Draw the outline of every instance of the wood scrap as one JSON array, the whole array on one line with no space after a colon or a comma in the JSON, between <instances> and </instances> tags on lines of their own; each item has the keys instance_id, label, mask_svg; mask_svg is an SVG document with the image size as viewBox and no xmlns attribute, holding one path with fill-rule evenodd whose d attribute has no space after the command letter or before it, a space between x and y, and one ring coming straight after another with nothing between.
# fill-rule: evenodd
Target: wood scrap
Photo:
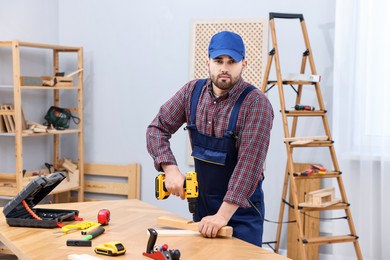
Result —
<instances>
[{"instance_id":1,"label":"wood scrap","mask_svg":"<svg viewBox=\"0 0 390 260\"><path fill-rule=\"evenodd\" d=\"M79 69L79 70L74 71L64 76L67 77L71 77L80 72L84 70L83 69Z\"/></svg>"},{"instance_id":2,"label":"wood scrap","mask_svg":"<svg viewBox=\"0 0 390 260\"><path fill-rule=\"evenodd\" d=\"M195 231L198 231L198 223L184 218L169 216L162 216L157 218L157 224L163 226L176 228ZM232 237L233 233L233 228L229 226L224 226L226 227L223 227L218 231L217 236L222 237Z\"/></svg>"},{"instance_id":3,"label":"wood scrap","mask_svg":"<svg viewBox=\"0 0 390 260\"><path fill-rule=\"evenodd\" d=\"M47 132L47 129L48 127L44 125L34 122L32 122L28 125L28 129L33 131L35 133L43 133Z\"/></svg>"},{"instance_id":4,"label":"wood scrap","mask_svg":"<svg viewBox=\"0 0 390 260\"><path fill-rule=\"evenodd\" d=\"M157 229L158 236L197 236L202 235L197 231L189 230L177 229ZM148 230L147 233L148 234L149 234Z\"/></svg>"},{"instance_id":5,"label":"wood scrap","mask_svg":"<svg viewBox=\"0 0 390 260\"><path fill-rule=\"evenodd\" d=\"M73 173L77 170L78 166L71 161L72 160L64 159L63 164L62 162L62 167L66 169L68 172Z\"/></svg>"},{"instance_id":6,"label":"wood scrap","mask_svg":"<svg viewBox=\"0 0 390 260\"><path fill-rule=\"evenodd\" d=\"M42 80L42 86L47 86L52 87L56 85L57 84L57 80L56 77L52 77L54 78L51 78L47 80Z\"/></svg>"},{"instance_id":7,"label":"wood scrap","mask_svg":"<svg viewBox=\"0 0 390 260\"><path fill-rule=\"evenodd\" d=\"M302 203L298 205L304 207L309 207L320 208L325 207L339 203L341 200L335 198L335 189L336 188L332 187L330 188L326 188L313 191L309 192L306 196L306 202Z\"/></svg>"}]
</instances>

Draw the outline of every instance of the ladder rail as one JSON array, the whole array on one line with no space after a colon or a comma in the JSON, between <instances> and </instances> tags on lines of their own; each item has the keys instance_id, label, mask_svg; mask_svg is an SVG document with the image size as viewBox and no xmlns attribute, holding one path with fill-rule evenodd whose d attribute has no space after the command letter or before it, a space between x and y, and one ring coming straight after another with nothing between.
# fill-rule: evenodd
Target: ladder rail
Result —
<instances>
[{"instance_id":1,"label":"ladder rail","mask_svg":"<svg viewBox=\"0 0 390 260\"><path fill-rule=\"evenodd\" d=\"M294 205L294 212L298 233L298 240L300 252L303 259L303 260L307 260L307 256L305 248L306 246L304 242L306 239L303 229L304 226L301 219L300 215L298 197L298 193L295 181L294 180L294 174L293 176L294 168L293 161L292 157L293 149L289 144L290 143L286 142L286 147L288 155L287 162L289 171L290 187L290 193L292 197Z\"/></svg>"},{"instance_id":2,"label":"ladder rail","mask_svg":"<svg viewBox=\"0 0 390 260\"><path fill-rule=\"evenodd\" d=\"M280 213L279 215L277 228L276 237L275 241L276 241L274 252L277 253L279 252L280 242L281 235L282 231L282 227L281 223L283 223L284 214L285 208L285 203L287 195L289 178L288 171L288 166L286 165L284 180L283 184L284 182L282 193L282 197L280 203L280 207L279 211Z\"/></svg>"},{"instance_id":3,"label":"ladder rail","mask_svg":"<svg viewBox=\"0 0 390 260\"><path fill-rule=\"evenodd\" d=\"M300 71L301 75L305 73L307 58L307 52L305 51L302 56L301 66ZM296 131L298 123L298 118L296 115L293 119L291 133L291 137L295 137L296 135ZM304 85L300 84L298 86L298 95L297 93L295 104L300 104L301 102L303 86Z\"/></svg>"}]
</instances>

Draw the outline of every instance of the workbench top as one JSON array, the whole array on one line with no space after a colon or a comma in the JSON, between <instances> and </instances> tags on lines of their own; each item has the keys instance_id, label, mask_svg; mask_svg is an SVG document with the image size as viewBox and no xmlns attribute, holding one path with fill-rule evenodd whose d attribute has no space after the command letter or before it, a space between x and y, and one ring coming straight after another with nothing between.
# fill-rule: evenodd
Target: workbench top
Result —
<instances>
[{"instance_id":1,"label":"workbench top","mask_svg":"<svg viewBox=\"0 0 390 260\"><path fill-rule=\"evenodd\" d=\"M65 245L68 239L81 239L83 236L80 231L69 233L65 235L58 233L59 228L50 229L40 228L10 227L6 222L4 215L0 213L0 241L6 246L20 259L66 259L69 254L86 254L103 259L112 259L112 257L95 254L93 250L96 245L112 241L121 241L127 250L125 255L115 257L115 259L152 259L142 255L146 250L147 242L149 237L147 228L163 229L155 223L159 216L174 215L139 200L111 200L109 201L83 202L45 205L38 205L37 208L71 209L80 211L79 216L86 221L97 221L97 215L100 209L110 209L110 223L104 227L106 232L92 240L92 247L70 247ZM168 236L158 236L156 245L167 244L170 249L179 249L181 253L181 259L187 260L216 259L257 259L278 260L289 259L270 251L250 244L235 238L205 238L198 234L182 236L178 235ZM78 222L67 222L64 224L73 224Z\"/></svg>"}]
</instances>

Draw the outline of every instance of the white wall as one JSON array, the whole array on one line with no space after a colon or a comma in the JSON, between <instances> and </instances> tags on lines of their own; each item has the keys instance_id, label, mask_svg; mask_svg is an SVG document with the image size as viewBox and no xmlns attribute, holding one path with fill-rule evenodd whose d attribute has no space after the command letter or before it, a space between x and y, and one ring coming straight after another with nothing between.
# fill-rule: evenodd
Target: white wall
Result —
<instances>
[{"instance_id":1,"label":"white wall","mask_svg":"<svg viewBox=\"0 0 390 260\"><path fill-rule=\"evenodd\" d=\"M28 1L18 0L12 1L0 0L0 41L5 41L18 40L27 42L58 43L58 2L50 0L42 0ZM48 138L43 137L24 139L23 153L28 158L25 162L24 167L28 170L37 169L44 166L44 162L51 162L51 151L49 145L41 145ZM23 91L22 96L24 114L29 121L39 121L43 119L42 116L47 110L51 95L44 91ZM50 51L44 52L40 50L32 52L30 50L22 49L22 73L33 76L38 71L44 71L48 73L43 75L50 75L52 69L44 65L51 62L52 58ZM10 137L0 137L0 172L15 172L15 159L14 138ZM10 48L0 48L0 85L12 85L12 57ZM6 89L2 88L0 94L0 104L9 103L13 103L13 93L12 89ZM39 62L35 61L39 58Z\"/></svg>"},{"instance_id":2,"label":"white wall","mask_svg":"<svg viewBox=\"0 0 390 260\"><path fill-rule=\"evenodd\" d=\"M302 13L306 21L318 73L323 76L322 87L327 108L331 111L333 49L335 8L335 0L299 0L295 1L281 0L268 1L262 0L200 0L196 1L162 0L133 1L127 0L108 1L78 0L58 0L58 8L55 1L14 1L9 3L2 0L0 12L0 38L55 42L65 45L83 46L85 55L85 158L88 162L111 163L125 163L136 162L142 164L142 199L147 202L189 218L186 202L173 197L163 201L157 201L154 197L154 178L157 173L154 169L153 163L146 150L145 137L146 128L157 112L160 105L190 79L189 72L191 24L192 20L224 18L257 18L268 17L268 12ZM266 197L266 218L276 221L279 213L279 204L285 167L285 152L277 92L275 90L269 95L276 114L266 169L266 178L264 186ZM180 130L172 139L173 149L183 172L191 169L187 164L187 137L185 132ZM286 34L289 38L279 44L279 49L297 46L302 38L299 25L293 30L282 25L277 33ZM283 52L286 72L295 72L299 70L300 56L304 49L298 48ZM264 241L274 240L276 225L265 223ZM40 11L46 8L52 16L47 19L40 15ZM4 31L5 23L11 23L13 29ZM27 15L20 17L20 9ZM297 60L298 66L291 61ZM53 34L52 39L47 34ZM27 23L32 27L25 27Z\"/></svg>"}]
</instances>

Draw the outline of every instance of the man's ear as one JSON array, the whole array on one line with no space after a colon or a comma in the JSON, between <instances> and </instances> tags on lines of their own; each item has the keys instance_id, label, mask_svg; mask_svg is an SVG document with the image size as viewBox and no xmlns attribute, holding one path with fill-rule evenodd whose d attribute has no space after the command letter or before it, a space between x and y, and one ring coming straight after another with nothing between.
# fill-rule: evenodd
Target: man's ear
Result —
<instances>
[{"instance_id":1,"label":"man's ear","mask_svg":"<svg viewBox=\"0 0 390 260\"><path fill-rule=\"evenodd\" d=\"M207 58L205 61L206 65L209 66L210 64L210 58Z\"/></svg>"},{"instance_id":2,"label":"man's ear","mask_svg":"<svg viewBox=\"0 0 390 260\"><path fill-rule=\"evenodd\" d=\"M247 65L248 63L246 59L243 59L242 62L243 69L246 69L247 67Z\"/></svg>"}]
</instances>

